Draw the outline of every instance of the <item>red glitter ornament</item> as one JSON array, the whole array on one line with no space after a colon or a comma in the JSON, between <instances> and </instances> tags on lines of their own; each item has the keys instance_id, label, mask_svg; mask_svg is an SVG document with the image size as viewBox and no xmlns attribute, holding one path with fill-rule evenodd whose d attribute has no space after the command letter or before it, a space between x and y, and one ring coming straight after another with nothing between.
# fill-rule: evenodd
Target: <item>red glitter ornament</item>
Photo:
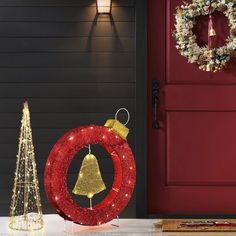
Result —
<instances>
[{"instance_id":1,"label":"red glitter ornament","mask_svg":"<svg viewBox=\"0 0 236 236\"><path fill-rule=\"evenodd\" d=\"M134 188L136 173L135 161L131 150L126 140L110 129L110 128L103 126L90 125L72 129L59 139L51 151L46 164L44 176L44 181L46 193L49 201L61 216L66 219L82 225L90 225L90 226L103 224L115 218L127 205L131 197ZM66 179L68 169L73 158L81 149L90 144L99 144L105 148L110 153L114 166L114 181L111 189L106 197L98 204L93 206L93 209L81 207L73 201L68 190Z\"/></svg>"}]
</instances>

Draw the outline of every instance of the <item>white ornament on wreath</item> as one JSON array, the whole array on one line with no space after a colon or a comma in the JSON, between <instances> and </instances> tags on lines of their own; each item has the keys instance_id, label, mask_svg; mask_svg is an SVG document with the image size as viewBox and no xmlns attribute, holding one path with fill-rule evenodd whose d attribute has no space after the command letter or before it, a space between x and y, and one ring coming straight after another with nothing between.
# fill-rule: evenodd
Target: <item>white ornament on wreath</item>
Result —
<instances>
[{"instance_id":1,"label":"white ornament on wreath","mask_svg":"<svg viewBox=\"0 0 236 236\"><path fill-rule=\"evenodd\" d=\"M176 9L175 20L175 31L172 33L176 40L176 47L180 52L180 54L187 58L189 63L197 63L200 69L206 71L211 71L216 72L222 70L230 60L231 58L236 56L236 0L210 0L193 0L191 4L185 3ZM228 18L228 22L230 29L229 35L226 40L226 44L224 46L217 48L209 48L209 46L205 46L201 47L197 44L196 36L193 32L193 28L196 23L195 17L202 15L209 15L209 7L211 10L211 12L218 11L222 12Z\"/></svg>"}]
</instances>

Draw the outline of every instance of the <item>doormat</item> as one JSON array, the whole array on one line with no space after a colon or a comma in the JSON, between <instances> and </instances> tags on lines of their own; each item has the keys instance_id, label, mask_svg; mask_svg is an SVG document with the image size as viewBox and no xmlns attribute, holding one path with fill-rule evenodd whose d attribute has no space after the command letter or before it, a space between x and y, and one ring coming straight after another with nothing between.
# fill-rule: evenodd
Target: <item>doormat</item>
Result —
<instances>
[{"instance_id":1,"label":"doormat","mask_svg":"<svg viewBox=\"0 0 236 236\"><path fill-rule=\"evenodd\" d=\"M172 219L170 220L163 220L162 223L162 227L161 227L163 232L236 232L236 219L219 219L215 220L207 219Z\"/></svg>"}]
</instances>

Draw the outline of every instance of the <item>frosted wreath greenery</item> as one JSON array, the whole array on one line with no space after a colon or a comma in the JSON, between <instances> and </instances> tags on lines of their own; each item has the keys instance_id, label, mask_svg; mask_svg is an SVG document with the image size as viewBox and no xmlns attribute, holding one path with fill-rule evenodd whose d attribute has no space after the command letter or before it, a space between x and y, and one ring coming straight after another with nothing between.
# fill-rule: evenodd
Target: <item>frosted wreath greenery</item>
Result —
<instances>
[{"instance_id":1,"label":"frosted wreath greenery","mask_svg":"<svg viewBox=\"0 0 236 236\"><path fill-rule=\"evenodd\" d=\"M173 31L173 35L175 38L177 43L176 47L180 52L180 54L187 58L189 63L197 63L200 69L204 70L208 70L209 65L211 67L211 71L219 71L225 67L230 58L236 56L236 0L211 0L211 8L212 12L217 11L223 12L224 15L228 18L228 22L230 29L229 35L226 40L226 44L223 46L218 48L214 48L209 50L207 46L202 47L198 46L196 40L196 36L193 32L193 28L196 22L195 17L201 15L209 15L210 0L193 0L191 4L184 2L181 6L176 8L175 21L175 31Z\"/></svg>"}]
</instances>

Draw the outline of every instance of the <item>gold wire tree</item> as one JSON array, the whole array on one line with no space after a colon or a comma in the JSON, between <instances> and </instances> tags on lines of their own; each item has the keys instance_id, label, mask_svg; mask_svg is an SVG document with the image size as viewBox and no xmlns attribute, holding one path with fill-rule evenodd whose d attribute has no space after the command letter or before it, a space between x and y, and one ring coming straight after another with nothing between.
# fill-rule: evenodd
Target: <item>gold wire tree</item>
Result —
<instances>
[{"instance_id":1,"label":"gold wire tree","mask_svg":"<svg viewBox=\"0 0 236 236\"><path fill-rule=\"evenodd\" d=\"M28 231L41 229L43 226L43 219L41 203L40 197L39 190L36 166L35 156L32 137L32 132L30 122L30 114L27 101L25 102L23 108L23 113L21 123L21 127L18 150L14 183L11 205L10 210L10 215L9 226L11 229Z\"/></svg>"}]
</instances>

